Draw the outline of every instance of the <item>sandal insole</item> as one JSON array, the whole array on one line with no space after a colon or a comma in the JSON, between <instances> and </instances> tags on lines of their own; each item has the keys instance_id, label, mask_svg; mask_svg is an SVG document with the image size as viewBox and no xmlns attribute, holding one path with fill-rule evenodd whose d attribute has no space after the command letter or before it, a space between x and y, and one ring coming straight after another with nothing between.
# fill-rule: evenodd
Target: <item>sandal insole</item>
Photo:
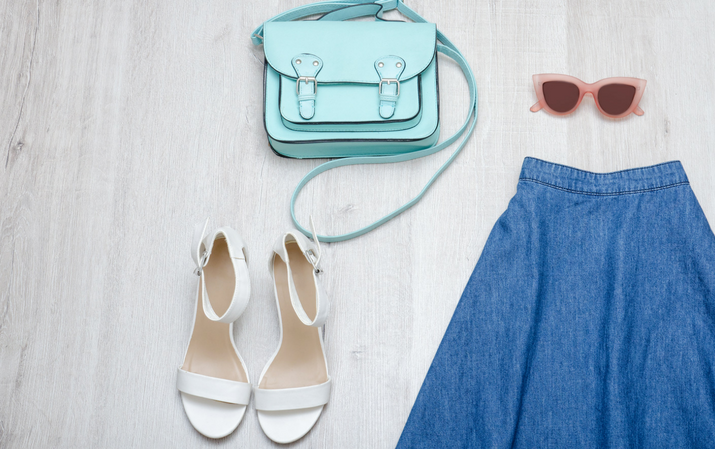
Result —
<instances>
[{"instance_id":1,"label":"sandal insole","mask_svg":"<svg viewBox=\"0 0 715 449\"><path fill-rule=\"evenodd\" d=\"M210 321L204 313L202 303L202 293L200 287L194 328L182 368L187 371L208 376L242 382L247 382L247 376L231 342L230 329L230 324ZM228 247L225 239L216 239L207 265L203 268L206 286L211 305L217 315L222 316L230 305L235 287L236 278Z\"/></svg>"},{"instance_id":2,"label":"sandal insole","mask_svg":"<svg viewBox=\"0 0 715 449\"><path fill-rule=\"evenodd\" d=\"M262 379L259 388L272 389L292 388L316 385L326 382L328 378L318 328L304 325L298 318L291 304L289 293L287 268L281 257L274 257L274 275L281 316L283 336L281 346ZM286 246L296 289L306 314L312 319L316 316L315 286L313 280L313 268L295 242L288 242Z\"/></svg>"}]
</instances>

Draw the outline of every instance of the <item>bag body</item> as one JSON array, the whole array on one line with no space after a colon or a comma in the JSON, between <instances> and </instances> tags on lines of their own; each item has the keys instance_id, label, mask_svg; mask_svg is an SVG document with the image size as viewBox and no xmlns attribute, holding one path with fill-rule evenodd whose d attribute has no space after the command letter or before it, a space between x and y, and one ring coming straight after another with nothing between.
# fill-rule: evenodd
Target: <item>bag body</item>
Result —
<instances>
[{"instance_id":1,"label":"bag body","mask_svg":"<svg viewBox=\"0 0 715 449\"><path fill-rule=\"evenodd\" d=\"M453 153L439 168L419 193L408 202L368 226L340 235L318 235L319 241L334 242L355 238L380 226L416 204L458 155L471 135L476 124L478 99L474 75L464 56L437 28L399 0L331 0L300 6L269 19L251 34L253 45L264 45L264 124L270 146L277 155L293 158L334 158L315 168L303 177L292 195L290 206L291 217L297 229L307 236L312 235L296 218L295 203L300 191L311 179L328 170L347 165L402 162L427 156L443 150L459 140ZM470 99L465 121L455 134L438 143L440 128L438 74L438 52L452 59L460 66L467 82ZM382 18L382 12L396 9L413 22L387 21ZM375 15L375 22L347 22L348 19ZM299 20L321 14L317 20Z\"/></svg>"},{"instance_id":2,"label":"bag body","mask_svg":"<svg viewBox=\"0 0 715 449\"><path fill-rule=\"evenodd\" d=\"M271 148L280 155L295 158L322 158L390 155L410 152L433 146L439 136L439 104L437 66L436 26L429 23L381 22L298 21L266 23L264 30L265 76L264 122Z\"/></svg>"}]
</instances>

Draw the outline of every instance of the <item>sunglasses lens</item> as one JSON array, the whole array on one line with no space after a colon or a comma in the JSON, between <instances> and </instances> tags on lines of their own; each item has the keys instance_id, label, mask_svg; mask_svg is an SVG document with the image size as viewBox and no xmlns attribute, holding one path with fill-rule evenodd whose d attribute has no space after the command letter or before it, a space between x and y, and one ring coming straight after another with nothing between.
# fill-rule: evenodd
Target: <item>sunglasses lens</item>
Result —
<instances>
[{"instance_id":1,"label":"sunglasses lens","mask_svg":"<svg viewBox=\"0 0 715 449\"><path fill-rule=\"evenodd\" d=\"M599 89L598 96L598 102L602 110L611 115L620 115L628 110L632 103L637 89L633 86L622 84L609 84Z\"/></svg>"},{"instance_id":2,"label":"sunglasses lens","mask_svg":"<svg viewBox=\"0 0 715 449\"><path fill-rule=\"evenodd\" d=\"M567 112L571 110L577 105L580 94L579 89L575 84L561 81L551 81L543 83L543 91L544 99L549 107L556 112Z\"/></svg>"}]
</instances>

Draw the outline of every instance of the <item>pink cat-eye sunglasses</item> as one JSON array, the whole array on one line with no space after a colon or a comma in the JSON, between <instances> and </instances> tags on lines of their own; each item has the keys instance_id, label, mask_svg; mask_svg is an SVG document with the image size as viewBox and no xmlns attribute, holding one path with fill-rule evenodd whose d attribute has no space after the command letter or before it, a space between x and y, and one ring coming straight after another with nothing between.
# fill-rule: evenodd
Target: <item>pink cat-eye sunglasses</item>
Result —
<instances>
[{"instance_id":1,"label":"pink cat-eye sunglasses","mask_svg":"<svg viewBox=\"0 0 715 449\"><path fill-rule=\"evenodd\" d=\"M539 101L531 108L531 112L536 112L543 108L548 112L555 115L566 115L572 113L579 105L586 94L591 94L600 112L608 117L617 118L625 117L631 113L641 116L645 113L638 105L646 85L646 80L626 77L616 77L604 79L592 84L585 83L577 78L568 75L552 74L538 74L533 76L535 90Z\"/></svg>"}]
</instances>

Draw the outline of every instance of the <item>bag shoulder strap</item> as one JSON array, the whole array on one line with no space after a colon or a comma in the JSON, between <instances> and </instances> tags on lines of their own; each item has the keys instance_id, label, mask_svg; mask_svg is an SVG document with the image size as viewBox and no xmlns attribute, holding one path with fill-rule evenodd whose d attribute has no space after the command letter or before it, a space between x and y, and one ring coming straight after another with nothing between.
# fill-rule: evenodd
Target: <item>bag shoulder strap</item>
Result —
<instances>
[{"instance_id":1,"label":"bag shoulder strap","mask_svg":"<svg viewBox=\"0 0 715 449\"><path fill-rule=\"evenodd\" d=\"M420 158L434 154L448 147L462 137L454 152L439 168L417 195L402 206L369 225L355 231L339 235L331 236L318 235L319 240L325 242L336 242L348 240L362 235L380 226L418 203L436 180L456 158L466 144L476 125L478 106L478 96L475 78L467 61L453 43L437 29L437 51L455 60L460 67L468 83L470 98L468 113L464 123L452 136L440 143L425 149L408 153L390 156L360 157L353 157L337 159L321 164L306 174L297 186L291 198L290 209L292 219L297 229L307 236L311 236L310 232L300 224L295 215L295 203L300 192L309 181L324 172L338 167L361 164L376 164L401 162ZM375 15L379 21L383 12L395 9L414 22L424 23L428 22L401 0L378 0L369 4L362 0L342 0L321 2L295 8L274 17L266 22L295 20L318 14L326 14L320 20L343 20L370 15ZM263 24L252 33L252 40L255 45L263 44ZM379 7L376 12L375 5Z\"/></svg>"}]
</instances>

